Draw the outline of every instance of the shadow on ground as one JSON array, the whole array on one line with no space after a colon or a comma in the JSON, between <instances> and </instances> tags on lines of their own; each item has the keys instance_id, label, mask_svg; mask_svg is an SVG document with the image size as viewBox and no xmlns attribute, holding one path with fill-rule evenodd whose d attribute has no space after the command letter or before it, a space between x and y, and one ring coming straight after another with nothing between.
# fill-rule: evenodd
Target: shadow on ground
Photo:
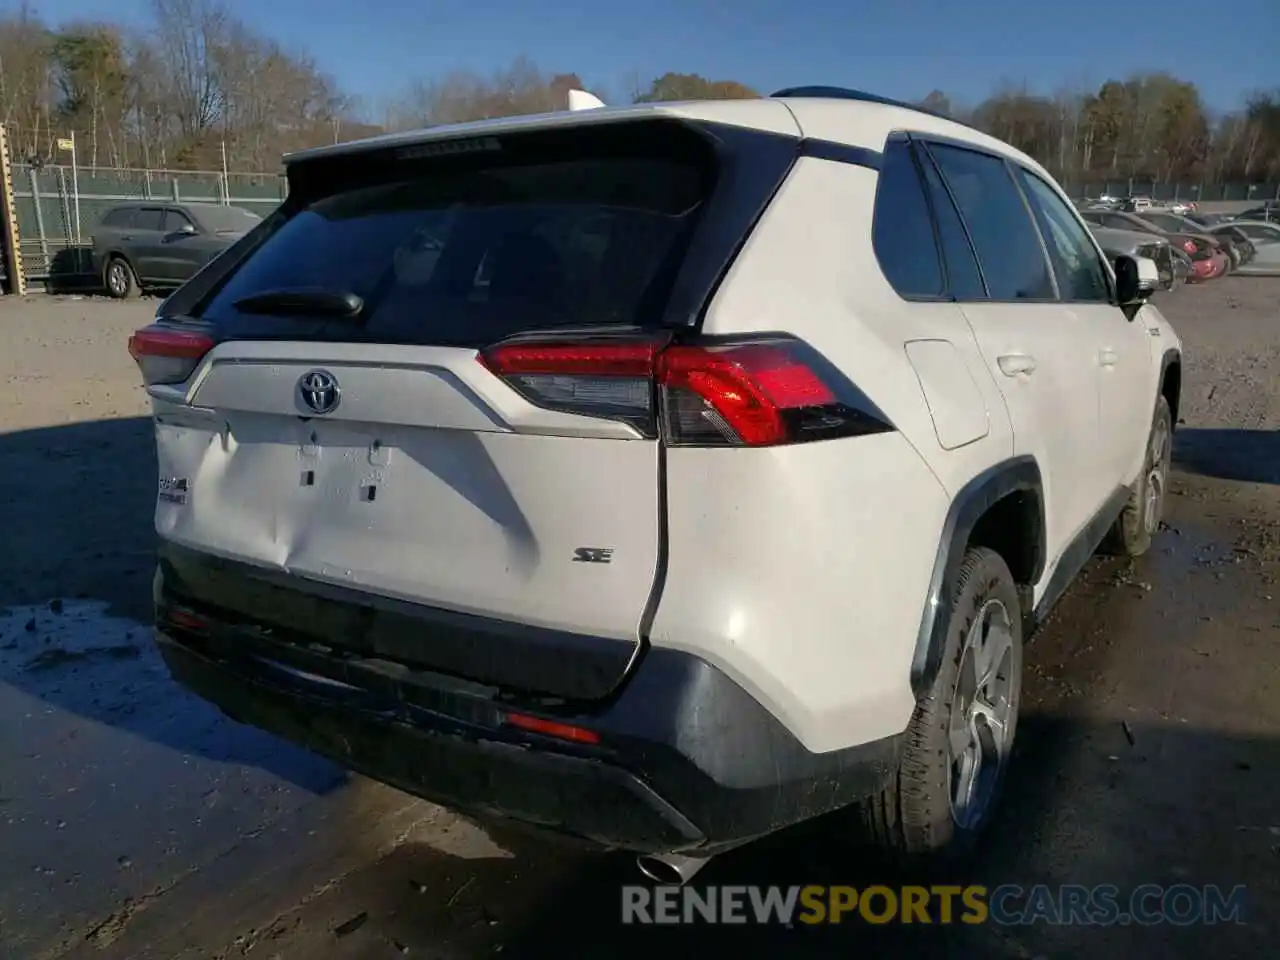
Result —
<instances>
[{"instance_id":1,"label":"shadow on ground","mask_svg":"<svg viewBox=\"0 0 1280 960\"><path fill-rule=\"evenodd\" d=\"M101 276L94 273L91 258L91 250L87 247L61 249L52 255L48 273L44 285L47 292L55 295L70 294L92 294L105 293Z\"/></svg>"},{"instance_id":2,"label":"shadow on ground","mask_svg":"<svg viewBox=\"0 0 1280 960\"><path fill-rule=\"evenodd\" d=\"M341 904L319 902L281 922L270 934L282 956L382 956L381 950L462 958L501 957L526 960L565 955L591 960L622 958L703 958L729 949L738 957L1076 958L1090 955L1192 957L1208 954L1263 958L1272 955L1280 897L1276 857L1280 845L1273 798L1280 789L1280 743L1162 725L1099 724L1032 713L1019 732L1019 755L998 824L977 858L965 865L894 867L859 842L857 830L838 818L778 836L715 860L690 883L697 890L734 885L844 885L856 888L980 884L992 890L1002 885L1116 885L1118 909L1127 910L1131 893L1144 884L1218 886L1226 898L1238 884L1245 886L1240 924L1075 925L942 922L939 910L929 924L869 923L855 912L838 925L778 924L643 926L622 923L624 885L647 885L628 856L587 854L546 839L485 827L510 856L464 859L423 844L408 843L344 882ZM1002 903L1017 920L1029 901L1016 894ZM1148 899L1138 905L1151 910L1161 901Z\"/></svg>"},{"instance_id":3,"label":"shadow on ground","mask_svg":"<svg viewBox=\"0 0 1280 960\"><path fill-rule=\"evenodd\" d=\"M511 855L462 857L443 852L437 837L411 841L285 911L261 936L263 952L288 956L380 956L397 947L416 956L543 958L564 953L581 958L698 957L728 947L740 956L988 958L1111 956L1273 956L1280 905L1280 743L1276 738L1275 607L1254 581L1263 562L1235 552L1190 498L1148 558L1137 562L1101 561L1090 568L1028 653L1028 685L1015 762L1000 819L975 863L947 868L894 869L858 843L855 831L839 818L779 836L716 860L695 879L695 886L824 884L896 886L905 883L1113 884L1126 892L1143 883L1249 888L1245 925L1137 926L870 925L860 920L836 926L637 927L621 925L622 885L639 879L629 857L594 855L505 830L488 832ZM0 556L0 607L45 603L56 596L101 602L123 617L147 617L155 472L149 421L139 418L0 435L0 489L10 550ZM39 648L24 628L13 649L0 652L0 682L49 704L195 756L260 766L319 791L338 783L335 767L256 732L227 722L156 672L151 651L31 671ZM1208 476L1238 475L1244 469L1227 439L1188 429L1179 441ZM134 712L106 710L101 703L133 703ZM77 670L97 680L98 702ZM1269 449L1274 464L1274 439L1246 439ZM1214 718L1212 724L1184 722L1188 714Z\"/></svg>"},{"instance_id":4,"label":"shadow on ground","mask_svg":"<svg viewBox=\"0 0 1280 960\"><path fill-rule=\"evenodd\" d=\"M327 792L345 782L345 775L331 764L255 730L226 721L219 712L171 683L151 645L149 631L154 548L153 515L157 473L151 419L141 417L63 425L0 435L0 504L6 549L0 553L0 611L22 608L21 616L0 617L0 681L74 715L128 731L183 753L216 761L257 766L312 792ZM64 616L43 612L51 602L67 611ZM99 601L106 619L94 619L92 601ZM65 622L79 616L83 624Z\"/></svg>"},{"instance_id":5,"label":"shadow on ground","mask_svg":"<svg viewBox=\"0 0 1280 960\"><path fill-rule=\"evenodd\" d=\"M1196 428L1183 427L1175 432L1174 463L1185 471L1213 478L1265 484L1280 484L1280 430L1263 430Z\"/></svg>"}]
</instances>

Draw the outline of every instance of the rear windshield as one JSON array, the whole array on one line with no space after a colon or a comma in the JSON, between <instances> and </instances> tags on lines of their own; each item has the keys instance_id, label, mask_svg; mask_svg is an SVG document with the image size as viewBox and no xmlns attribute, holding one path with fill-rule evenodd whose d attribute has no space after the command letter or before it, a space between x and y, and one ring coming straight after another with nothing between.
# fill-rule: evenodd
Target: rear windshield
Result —
<instances>
[{"instance_id":1,"label":"rear windshield","mask_svg":"<svg viewBox=\"0 0 1280 960\"><path fill-rule=\"evenodd\" d=\"M519 332L575 325L647 325L656 323L688 230L709 186L698 161L679 157L618 155L560 158L550 162L468 168L455 165L398 179L390 166L387 179L330 194L295 211L240 267L205 306L202 314L231 336L285 336L480 347ZM235 306L245 297L283 288L316 288L358 295L365 304L358 319L287 318L246 314Z\"/></svg>"}]
</instances>

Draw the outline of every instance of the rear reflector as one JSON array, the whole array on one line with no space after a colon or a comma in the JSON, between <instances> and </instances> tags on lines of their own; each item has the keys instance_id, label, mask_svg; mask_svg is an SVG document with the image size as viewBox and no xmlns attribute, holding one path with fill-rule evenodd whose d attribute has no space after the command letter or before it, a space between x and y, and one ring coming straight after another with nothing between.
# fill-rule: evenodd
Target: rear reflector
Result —
<instances>
[{"instance_id":1,"label":"rear reflector","mask_svg":"<svg viewBox=\"0 0 1280 960\"><path fill-rule=\"evenodd\" d=\"M671 445L720 446L770 446L892 429L861 397L861 404L813 350L794 338L775 338L664 347L658 341L501 343L481 353L480 361L530 401L547 409L626 421L647 437L661 435Z\"/></svg>"},{"instance_id":2,"label":"rear reflector","mask_svg":"<svg viewBox=\"0 0 1280 960\"><path fill-rule=\"evenodd\" d=\"M571 742L595 745L600 742L600 735L592 730L560 722L523 714L507 714L506 721L508 725L523 730Z\"/></svg>"},{"instance_id":3,"label":"rear reflector","mask_svg":"<svg viewBox=\"0 0 1280 960\"><path fill-rule=\"evenodd\" d=\"M191 612L178 608L170 608L162 615L162 622L181 629L199 633L206 632L210 625L207 619Z\"/></svg>"},{"instance_id":4,"label":"rear reflector","mask_svg":"<svg viewBox=\"0 0 1280 960\"><path fill-rule=\"evenodd\" d=\"M129 339L129 352L137 364L147 385L182 383L189 377L201 360L214 346L214 340L206 334L153 324L136 331Z\"/></svg>"}]
</instances>

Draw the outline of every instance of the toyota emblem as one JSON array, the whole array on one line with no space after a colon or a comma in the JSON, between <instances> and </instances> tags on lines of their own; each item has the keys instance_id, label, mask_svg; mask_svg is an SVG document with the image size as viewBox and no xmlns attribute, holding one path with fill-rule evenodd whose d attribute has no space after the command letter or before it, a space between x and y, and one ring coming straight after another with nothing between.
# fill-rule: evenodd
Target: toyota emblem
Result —
<instances>
[{"instance_id":1,"label":"toyota emblem","mask_svg":"<svg viewBox=\"0 0 1280 960\"><path fill-rule=\"evenodd\" d=\"M339 405L341 394L336 378L326 370L312 370L303 375L298 382L298 393L304 406L318 415L332 412Z\"/></svg>"}]
</instances>

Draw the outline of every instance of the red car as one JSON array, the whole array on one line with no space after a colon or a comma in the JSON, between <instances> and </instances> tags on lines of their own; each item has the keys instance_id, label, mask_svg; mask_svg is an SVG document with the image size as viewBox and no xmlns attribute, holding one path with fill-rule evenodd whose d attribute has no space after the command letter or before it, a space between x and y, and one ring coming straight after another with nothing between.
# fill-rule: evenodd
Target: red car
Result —
<instances>
[{"instance_id":1,"label":"red car","mask_svg":"<svg viewBox=\"0 0 1280 960\"><path fill-rule=\"evenodd\" d=\"M1192 274L1188 279L1193 282L1215 279L1226 273L1230 265L1230 261L1227 255L1219 249L1200 259L1192 258Z\"/></svg>"},{"instance_id":2,"label":"red car","mask_svg":"<svg viewBox=\"0 0 1280 960\"><path fill-rule=\"evenodd\" d=\"M1149 233L1164 237L1171 245L1185 253L1192 262L1193 270L1187 279L1192 282L1204 281L1220 277L1230 269L1231 261L1218 239L1213 236L1171 229L1159 222L1147 218L1147 214L1140 215L1116 211L1084 211L1080 214L1085 221L1109 228Z\"/></svg>"}]
</instances>

